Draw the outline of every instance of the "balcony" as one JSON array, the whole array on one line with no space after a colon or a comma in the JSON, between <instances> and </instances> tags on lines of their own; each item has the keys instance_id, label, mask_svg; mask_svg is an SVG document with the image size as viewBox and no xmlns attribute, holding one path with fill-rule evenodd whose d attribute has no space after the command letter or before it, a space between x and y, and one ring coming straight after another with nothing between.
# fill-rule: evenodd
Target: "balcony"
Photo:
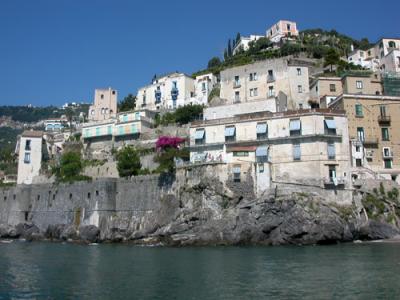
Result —
<instances>
[{"instance_id":1,"label":"balcony","mask_svg":"<svg viewBox=\"0 0 400 300\"><path fill-rule=\"evenodd\" d=\"M241 86L240 82L234 82L233 84L233 88L240 88Z\"/></svg>"},{"instance_id":2,"label":"balcony","mask_svg":"<svg viewBox=\"0 0 400 300\"><path fill-rule=\"evenodd\" d=\"M271 83L276 81L276 79L274 75L268 75L267 78L267 83Z\"/></svg>"},{"instance_id":3,"label":"balcony","mask_svg":"<svg viewBox=\"0 0 400 300\"><path fill-rule=\"evenodd\" d=\"M389 152L384 152L383 154L383 158L386 159L391 159L395 156L394 155L392 151L387 151Z\"/></svg>"},{"instance_id":4,"label":"balcony","mask_svg":"<svg viewBox=\"0 0 400 300\"><path fill-rule=\"evenodd\" d=\"M346 178L338 178L340 177L333 178L329 177L331 178L325 178L324 181L324 185L327 186L341 186L345 185L346 180L344 179Z\"/></svg>"},{"instance_id":5,"label":"balcony","mask_svg":"<svg viewBox=\"0 0 400 300\"><path fill-rule=\"evenodd\" d=\"M378 115L378 120L379 124L389 125L391 122L391 117L386 115L380 115L379 117Z\"/></svg>"},{"instance_id":6,"label":"balcony","mask_svg":"<svg viewBox=\"0 0 400 300\"><path fill-rule=\"evenodd\" d=\"M366 137L363 142L364 145L377 145L379 143L378 138L370 137Z\"/></svg>"}]
</instances>

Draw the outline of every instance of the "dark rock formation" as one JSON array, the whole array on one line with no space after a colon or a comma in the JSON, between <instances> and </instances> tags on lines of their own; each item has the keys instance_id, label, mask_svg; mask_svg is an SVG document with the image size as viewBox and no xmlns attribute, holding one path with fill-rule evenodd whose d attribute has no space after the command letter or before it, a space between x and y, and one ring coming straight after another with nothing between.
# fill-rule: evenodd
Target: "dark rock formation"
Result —
<instances>
[{"instance_id":1,"label":"dark rock formation","mask_svg":"<svg viewBox=\"0 0 400 300\"><path fill-rule=\"evenodd\" d=\"M86 226L80 226L78 231L79 233L79 239L86 242L94 243L99 241L100 233L100 232L99 228L93 225L90 225Z\"/></svg>"}]
</instances>

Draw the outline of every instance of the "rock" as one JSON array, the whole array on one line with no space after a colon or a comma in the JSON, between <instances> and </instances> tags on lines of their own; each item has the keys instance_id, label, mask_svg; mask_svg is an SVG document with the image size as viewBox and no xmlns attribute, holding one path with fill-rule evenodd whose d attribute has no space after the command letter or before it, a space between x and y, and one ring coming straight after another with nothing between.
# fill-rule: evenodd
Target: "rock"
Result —
<instances>
[{"instance_id":1,"label":"rock","mask_svg":"<svg viewBox=\"0 0 400 300\"><path fill-rule=\"evenodd\" d=\"M17 234L16 229L12 226L8 225L0 224L0 238L17 238Z\"/></svg>"},{"instance_id":2,"label":"rock","mask_svg":"<svg viewBox=\"0 0 400 300\"><path fill-rule=\"evenodd\" d=\"M16 236L29 240L30 240L33 234L39 234L40 232L39 228L35 225L32 223L19 223L16 227Z\"/></svg>"},{"instance_id":3,"label":"rock","mask_svg":"<svg viewBox=\"0 0 400 300\"><path fill-rule=\"evenodd\" d=\"M390 225L386 223L379 222L374 220L370 220L367 225L364 226L360 228L360 233L359 231L360 239L372 240L385 239L387 239L392 238L400 234L399 230Z\"/></svg>"},{"instance_id":4,"label":"rock","mask_svg":"<svg viewBox=\"0 0 400 300\"><path fill-rule=\"evenodd\" d=\"M75 227L76 226L70 225L68 226L66 226L63 231L62 231L60 235L60 239L67 241L71 240L78 240L79 238L78 233Z\"/></svg>"},{"instance_id":5,"label":"rock","mask_svg":"<svg viewBox=\"0 0 400 300\"><path fill-rule=\"evenodd\" d=\"M49 239L56 240L60 240L63 232L67 226L68 225L62 224L56 224L54 225L49 225L45 233L45 237Z\"/></svg>"},{"instance_id":6,"label":"rock","mask_svg":"<svg viewBox=\"0 0 400 300\"><path fill-rule=\"evenodd\" d=\"M99 228L93 225L84 225L79 227L79 238L83 241L87 242L94 243L99 241L100 233L100 232Z\"/></svg>"}]
</instances>

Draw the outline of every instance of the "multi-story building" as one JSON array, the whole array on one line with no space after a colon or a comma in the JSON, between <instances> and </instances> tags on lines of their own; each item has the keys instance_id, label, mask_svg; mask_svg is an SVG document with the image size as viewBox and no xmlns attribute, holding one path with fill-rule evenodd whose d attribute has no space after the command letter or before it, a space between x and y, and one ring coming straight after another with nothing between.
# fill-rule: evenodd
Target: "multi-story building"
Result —
<instances>
[{"instance_id":1,"label":"multi-story building","mask_svg":"<svg viewBox=\"0 0 400 300\"><path fill-rule=\"evenodd\" d=\"M304 109L309 107L308 101L310 94L309 89L308 64L298 60L274 59L272 60L266 60L246 65L235 67L222 71L220 75L221 76L220 85L221 83L220 98L226 100L226 104L233 104L266 100L272 103L272 107L276 106L274 111L280 111L298 109Z\"/></svg>"},{"instance_id":2,"label":"multi-story building","mask_svg":"<svg viewBox=\"0 0 400 300\"><path fill-rule=\"evenodd\" d=\"M41 167L43 151L42 152L44 142L43 137L43 131L24 131L21 136L19 143L18 173L17 182L19 184L32 184L33 178L39 174Z\"/></svg>"},{"instance_id":3,"label":"multi-story building","mask_svg":"<svg viewBox=\"0 0 400 300\"><path fill-rule=\"evenodd\" d=\"M217 77L211 73L210 73L202 75L196 76L195 81L195 93L194 98L192 97L189 104L198 104L207 106L206 105L208 104L209 96L214 87L217 83Z\"/></svg>"},{"instance_id":4,"label":"multi-story building","mask_svg":"<svg viewBox=\"0 0 400 300\"><path fill-rule=\"evenodd\" d=\"M379 59L375 58L375 53L374 49L364 50L363 50L358 49L351 52L348 57L348 61L349 63L353 63L354 65L358 65L364 68L369 69L374 71L379 69Z\"/></svg>"},{"instance_id":5,"label":"multi-story building","mask_svg":"<svg viewBox=\"0 0 400 300\"><path fill-rule=\"evenodd\" d=\"M344 94L340 96L328 106L334 109L345 110L348 117L350 144L354 177L365 176L371 175L394 180L400 182L400 157L396 154L400 153L400 145L398 142L400 139L400 97L394 97L390 96L358 94L353 93L351 94Z\"/></svg>"},{"instance_id":6,"label":"multi-story building","mask_svg":"<svg viewBox=\"0 0 400 300\"><path fill-rule=\"evenodd\" d=\"M150 85L140 88L137 94L137 102L136 106L139 108L152 110L169 109L175 109L188 103L187 99L194 97L194 93L195 91L193 78L183 73L174 72L174 73L159 77L155 77Z\"/></svg>"},{"instance_id":7,"label":"multi-story building","mask_svg":"<svg viewBox=\"0 0 400 300\"><path fill-rule=\"evenodd\" d=\"M259 35L251 35L248 37L244 37L242 36L239 41L235 46L233 50L233 53L234 55L241 51L245 51L249 49L249 46L250 42L254 42L260 39L261 38L265 38L265 36Z\"/></svg>"},{"instance_id":8,"label":"multi-story building","mask_svg":"<svg viewBox=\"0 0 400 300\"><path fill-rule=\"evenodd\" d=\"M64 129L64 125L67 121L66 119L58 118L54 118L52 119L48 119L44 121L45 131L58 131L56 132L62 131L63 127Z\"/></svg>"},{"instance_id":9,"label":"multi-story building","mask_svg":"<svg viewBox=\"0 0 400 300\"><path fill-rule=\"evenodd\" d=\"M139 111L124 112L117 114L117 118L107 120L100 122L85 123L82 127L82 135L85 143L92 143L96 141L129 139L137 139L142 134L150 130L154 124L154 113L148 110L137 110Z\"/></svg>"},{"instance_id":10,"label":"multi-story building","mask_svg":"<svg viewBox=\"0 0 400 300\"><path fill-rule=\"evenodd\" d=\"M350 177L348 128L347 119L343 111L314 109L310 110L289 111L278 113L265 112L240 115L229 118L192 122L190 129L190 157L191 163L216 163L225 164L227 174L220 174L224 178L230 178L238 182L251 178L257 189L257 193L261 193L277 184L309 185L325 188L344 188L348 186Z\"/></svg>"},{"instance_id":11,"label":"multi-story building","mask_svg":"<svg viewBox=\"0 0 400 300\"><path fill-rule=\"evenodd\" d=\"M400 73L400 50L398 49L392 49L385 57L380 60L381 68L382 71L385 72L396 73Z\"/></svg>"},{"instance_id":12,"label":"multi-story building","mask_svg":"<svg viewBox=\"0 0 400 300\"><path fill-rule=\"evenodd\" d=\"M116 116L117 110L117 91L111 88L106 89L96 89L95 92L93 105L89 106L89 112L88 117L89 121L103 121L111 118Z\"/></svg>"},{"instance_id":13,"label":"multi-story building","mask_svg":"<svg viewBox=\"0 0 400 300\"><path fill-rule=\"evenodd\" d=\"M342 81L340 77L317 77L311 82L310 87L310 101L312 106L314 105L319 108L321 101L322 101L328 104L332 101L338 96L343 93Z\"/></svg>"},{"instance_id":14,"label":"multi-story building","mask_svg":"<svg viewBox=\"0 0 400 300\"><path fill-rule=\"evenodd\" d=\"M279 43L282 39L286 38L291 39L289 38L297 37L299 34L296 22L284 20L280 20L266 31L266 37L271 41L275 43Z\"/></svg>"}]
</instances>

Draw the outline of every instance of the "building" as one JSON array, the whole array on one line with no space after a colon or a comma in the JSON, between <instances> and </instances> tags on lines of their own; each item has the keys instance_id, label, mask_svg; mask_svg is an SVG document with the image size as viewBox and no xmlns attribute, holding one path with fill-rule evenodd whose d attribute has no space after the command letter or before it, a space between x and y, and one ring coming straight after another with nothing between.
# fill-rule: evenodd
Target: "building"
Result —
<instances>
[{"instance_id":1,"label":"building","mask_svg":"<svg viewBox=\"0 0 400 300\"><path fill-rule=\"evenodd\" d=\"M396 154L400 152L400 145L398 142L400 139L400 97L385 96L379 95L353 94L343 94L330 104L329 107L334 109L345 110L348 120L350 144L352 159L353 175L355 179L364 176L373 176L381 178L390 179L400 182L400 157Z\"/></svg>"},{"instance_id":2,"label":"building","mask_svg":"<svg viewBox=\"0 0 400 300\"><path fill-rule=\"evenodd\" d=\"M315 105L317 107L322 107L320 105L321 101L328 104L332 101L337 97L343 93L342 81L340 77L318 77L311 81L310 88L310 99L311 105Z\"/></svg>"},{"instance_id":3,"label":"building","mask_svg":"<svg viewBox=\"0 0 400 300\"><path fill-rule=\"evenodd\" d=\"M189 104L198 104L202 105L207 106L209 101L209 97L214 87L217 83L217 77L211 73L210 73L202 75L196 76L195 81L195 93L194 98L191 99Z\"/></svg>"},{"instance_id":4,"label":"building","mask_svg":"<svg viewBox=\"0 0 400 300\"><path fill-rule=\"evenodd\" d=\"M106 89L96 89L95 92L93 106L92 104L89 108L88 120L92 122L108 120L109 119L116 116L117 110L117 91L111 88Z\"/></svg>"},{"instance_id":5,"label":"building","mask_svg":"<svg viewBox=\"0 0 400 300\"><path fill-rule=\"evenodd\" d=\"M296 22L284 20L280 20L266 31L266 37L271 41L275 43L279 42L283 39L290 39L299 35Z\"/></svg>"},{"instance_id":6,"label":"building","mask_svg":"<svg viewBox=\"0 0 400 300\"><path fill-rule=\"evenodd\" d=\"M275 109L272 111L281 111L308 108L309 106L308 102L310 94L309 89L308 64L300 60L272 59L241 66L231 68L221 71L220 86L221 84L220 98L224 100L226 105L264 100L268 100Z\"/></svg>"},{"instance_id":7,"label":"building","mask_svg":"<svg viewBox=\"0 0 400 300\"><path fill-rule=\"evenodd\" d=\"M43 152L43 132L39 131L24 131L20 138L19 147L18 170L17 184L31 184L34 177L39 175L41 167Z\"/></svg>"},{"instance_id":8,"label":"building","mask_svg":"<svg viewBox=\"0 0 400 300\"><path fill-rule=\"evenodd\" d=\"M82 127L82 135L85 143L92 143L98 141L110 140L137 139L142 134L150 130L153 126L155 113L148 110L139 110L135 111L118 113L116 118L110 119L100 122L85 123Z\"/></svg>"},{"instance_id":9,"label":"building","mask_svg":"<svg viewBox=\"0 0 400 300\"><path fill-rule=\"evenodd\" d=\"M380 60L381 70L381 71L385 72L396 73L400 73L400 50L398 49L392 49L387 55Z\"/></svg>"},{"instance_id":10,"label":"building","mask_svg":"<svg viewBox=\"0 0 400 300\"><path fill-rule=\"evenodd\" d=\"M250 180L255 183L258 195L263 192L280 184L314 186L326 189L343 189L349 186L350 178L348 127L347 119L343 111L335 111L318 109L314 110L290 111L278 113L265 112L248 114L223 119L199 121L191 123L190 132L190 159L192 164L215 163L225 165L225 173L220 177L236 182Z\"/></svg>"},{"instance_id":11,"label":"building","mask_svg":"<svg viewBox=\"0 0 400 300\"><path fill-rule=\"evenodd\" d=\"M362 50L358 49L351 52L348 57L348 63L352 63L355 65L361 66L361 67L375 71L380 69L379 68L380 64L380 60L379 59L375 57L375 53L374 49L364 50Z\"/></svg>"},{"instance_id":12,"label":"building","mask_svg":"<svg viewBox=\"0 0 400 300\"><path fill-rule=\"evenodd\" d=\"M261 38L265 38L265 36L259 35L251 35L248 37L240 37L240 39L235 46L233 50L233 55L234 55L241 51L247 51L249 48L249 44L250 42L254 42Z\"/></svg>"},{"instance_id":13,"label":"building","mask_svg":"<svg viewBox=\"0 0 400 300\"><path fill-rule=\"evenodd\" d=\"M67 120L59 118L54 118L52 119L48 119L44 121L45 132L46 131L54 131L58 132L63 130L64 126L64 125L67 121Z\"/></svg>"},{"instance_id":14,"label":"building","mask_svg":"<svg viewBox=\"0 0 400 300\"><path fill-rule=\"evenodd\" d=\"M175 72L164 76L154 78L151 84L139 89L137 95L137 107L143 109L154 110L166 109L171 110L187 104L189 99L194 97L195 92L194 79L183 73Z\"/></svg>"}]
</instances>

